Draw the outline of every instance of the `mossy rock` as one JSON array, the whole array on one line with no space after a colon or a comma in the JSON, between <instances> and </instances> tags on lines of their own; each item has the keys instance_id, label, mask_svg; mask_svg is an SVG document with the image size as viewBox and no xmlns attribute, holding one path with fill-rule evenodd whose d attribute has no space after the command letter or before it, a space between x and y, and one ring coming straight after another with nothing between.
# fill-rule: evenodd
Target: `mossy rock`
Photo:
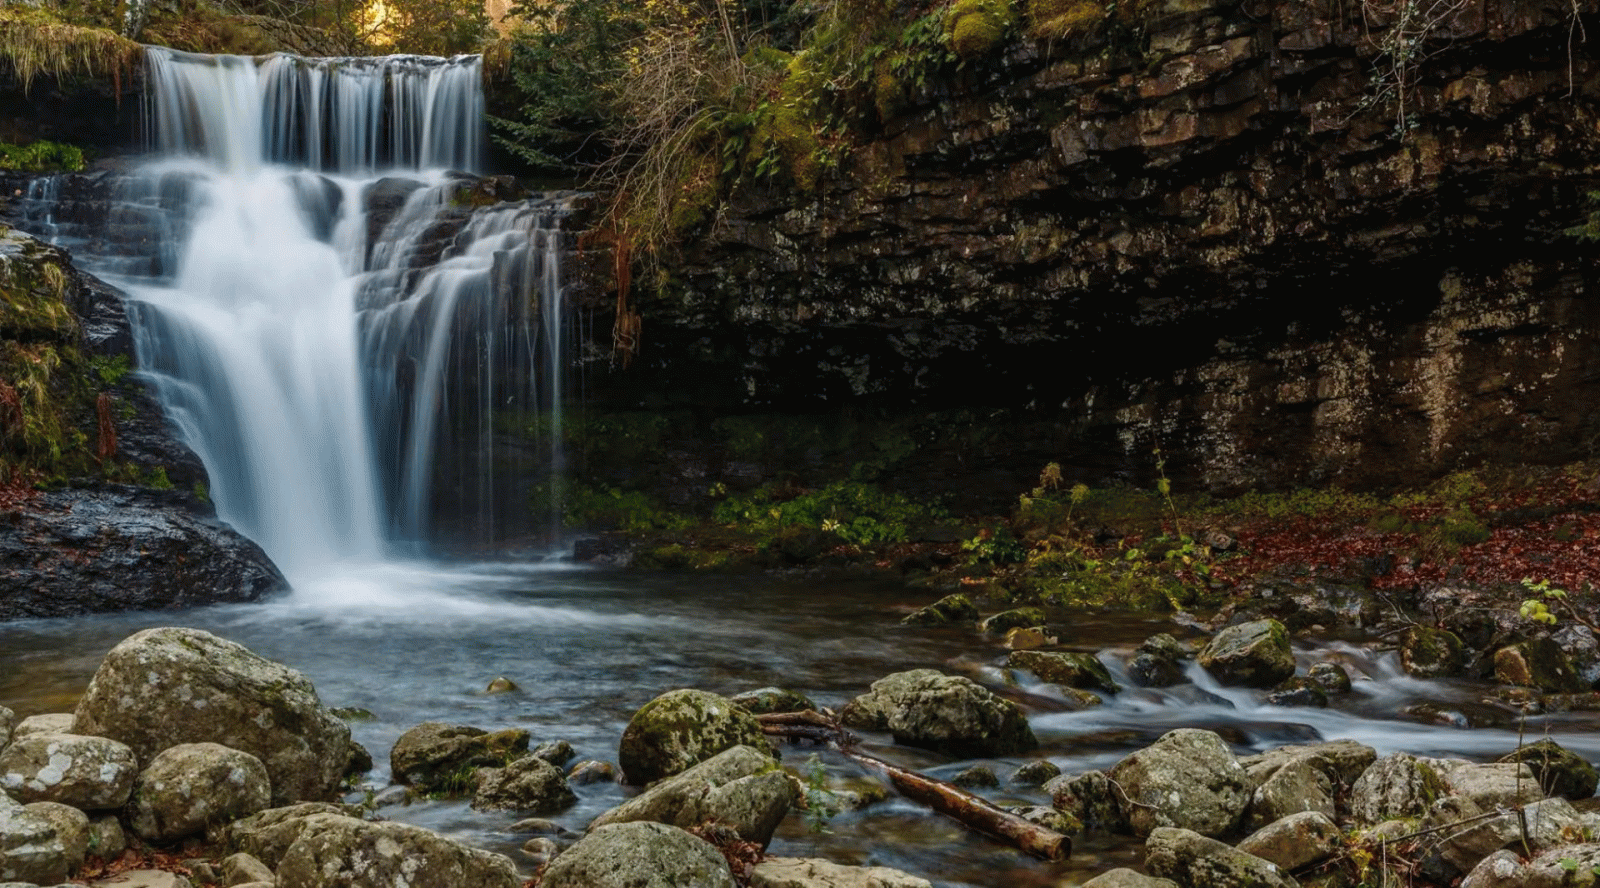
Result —
<instances>
[{"instance_id":1,"label":"mossy rock","mask_svg":"<svg viewBox=\"0 0 1600 888\"><path fill-rule=\"evenodd\" d=\"M1399 654L1402 666L1409 674L1421 678L1439 678L1459 674L1465 663L1464 646L1460 638L1450 631L1437 628L1417 625L1409 628L1401 639Z\"/></svg>"},{"instance_id":2,"label":"mossy rock","mask_svg":"<svg viewBox=\"0 0 1600 888\"><path fill-rule=\"evenodd\" d=\"M1121 690L1104 665L1091 654L1075 652L1050 652L1017 650L1011 653L1005 663L1008 667L1028 670L1046 682L1076 689L1095 689L1115 693Z\"/></svg>"},{"instance_id":3,"label":"mossy rock","mask_svg":"<svg viewBox=\"0 0 1600 888\"><path fill-rule=\"evenodd\" d=\"M1536 688L1549 692L1564 693L1577 693L1588 689L1572 662L1556 643L1548 638L1534 638L1501 649L1494 654L1495 678L1505 684Z\"/></svg>"},{"instance_id":4,"label":"mossy rock","mask_svg":"<svg viewBox=\"0 0 1600 888\"><path fill-rule=\"evenodd\" d=\"M679 689L660 695L636 712L624 731L619 748L619 763L629 784L645 785L679 773L734 746L745 745L764 750L771 749L752 713L725 697L696 689Z\"/></svg>"},{"instance_id":5,"label":"mossy rock","mask_svg":"<svg viewBox=\"0 0 1600 888\"><path fill-rule=\"evenodd\" d=\"M981 614L968 595L956 593L947 596L914 612L902 620L902 624L917 626L937 626L957 624L970 624L976 622Z\"/></svg>"},{"instance_id":6,"label":"mossy rock","mask_svg":"<svg viewBox=\"0 0 1600 888\"><path fill-rule=\"evenodd\" d=\"M817 708L812 701L802 694L790 690L774 687L767 687L734 695L730 700L755 715L807 711L813 711Z\"/></svg>"},{"instance_id":7,"label":"mossy rock","mask_svg":"<svg viewBox=\"0 0 1600 888\"><path fill-rule=\"evenodd\" d=\"M1012 629L1042 626L1046 619L1043 610L1037 607L1024 607L998 613L982 621L979 628L986 633L1000 634Z\"/></svg>"},{"instance_id":8,"label":"mossy rock","mask_svg":"<svg viewBox=\"0 0 1600 888\"><path fill-rule=\"evenodd\" d=\"M1248 622L1225 628L1215 636L1197 658L1200 665L1226 684L1263 688L1269 688L1294 675L1295 663L1286 627L1277 620L1268 619Z\"/></svg>"},{"instance_id":9,"label":"mossy rock","mask_svg":"<svg viewBox=\"0 0 1600 888\"><path fill-rule=\"evenodd\" d=\"M1546 738L1521 747L1497 761L1504 763L1520 762L1528 765L1537 777L1540 786L1549 794L1573 800L1581 800L1593 797L1600 782L1594 765L1550 739Z\"/></svg>"},{"instance_id":10,"label":"mossy rock","mask_svg":"<svg viewBox=\"0 0 1600 888\"><path fill-rule=\"evenodd\" d=\"M1016 20L1016 10L1011 0L958 0L946 15L944 24L946 35L954 51L963 59L974 59L987 55L999 46Z\"/></svg>"}]
</instances>

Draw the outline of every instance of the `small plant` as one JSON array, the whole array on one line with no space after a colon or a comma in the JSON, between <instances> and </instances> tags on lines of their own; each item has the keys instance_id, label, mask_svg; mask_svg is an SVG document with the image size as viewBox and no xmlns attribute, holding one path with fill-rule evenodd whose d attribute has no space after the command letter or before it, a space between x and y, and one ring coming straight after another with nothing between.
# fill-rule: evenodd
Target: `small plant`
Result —
<instances>
[{"instance_id":1,"label":"small plant","mask_svg":"<svg viewBox=\"0 0 1600 888\"><path fill-rule=\"evenodd\" d=\"M1552 586L1548 579L1535 580L1530 577L1523 577L1520 583L1527 591L1541 597L1524 599L1519 609L1520 615L1531 620L1548 625L1555 625L1559 620L1549 609L1544 599L1564 603L1568 593L1562 589Z\"/></svg>"},{"instance_id":2,"label":"small plant","mask_svg":"<svg viewBox=\"0 0 1600 888\"><path fill-rule=\"evenodd\" d=\"M1156 446L1153 450L1157 475L1157 490L1163 499L1172 519L1174 528L1179 537L1185 536L1179 514L1171 493L1171 483L1165 472L1165 460L1160 447Z\"/></svg>"},{"instance_id":3,"label":"small plant","mask_svg":"<svg viewBox=\"0 0 1600 888\"><path fill-rule=\"evenodd\" d=\"M821 834L830 832L828 825L830 820L842 810L838 796L828 788L826 769L818 755L812 754L806 762L805 780L802 785L803 808L808 827L812 833Z\"/></svg>"},{"instance_id":4,"label":"small plant","mask_svg":"<svg viewBox=\"0 0 1600 888\"><path fill-rule=\"evenodd\" d=\"M1027 549L1011 532L1009 528L1002 526L997 528L993 527L986 527L980 530L978 534L962 543L962 550L968 553L971 563L1007 564L1023 562L1027 557Z\"/></svg>"}]
</instances>

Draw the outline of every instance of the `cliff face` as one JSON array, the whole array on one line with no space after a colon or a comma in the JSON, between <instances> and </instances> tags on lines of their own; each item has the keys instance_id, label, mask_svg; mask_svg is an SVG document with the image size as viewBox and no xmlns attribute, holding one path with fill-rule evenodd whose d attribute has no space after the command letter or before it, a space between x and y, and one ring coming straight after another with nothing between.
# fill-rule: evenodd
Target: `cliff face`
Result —
<instances>
[{"instance_id":1,"label":"cliff face","mask_svg":"<svg viewBox=\"0 0 1600 888\"><path fill-rule=\"evenodd\" d=\"M802 202L777 191L744 191L675 269L670 293L643 301L645 350L634 370L594 387L598 391L743 409L830 409L842 403L898 410L999 407L1021 436L996 459L1016 459L1019 478L1048 458L1073 457L1099 477L1148 473L1155 445L1169 455L1168 471L1215 491L1321 482L1361 486L1411 482L1482 462L1565 460L1589 456L1600 436L1600 415L1588 408L1600 395L1600 300L1595 293L1600 247L1562 233L1585 218L1600 171L1600 4L1467 0L1429 29L1420 65L1400 72L1402 104L1372 97L1394 79L1390 49L1403 24L1375 4L1294 1L1166 0L1141 29L1049 43L1021 39L927 95L854 152L820 193Z\"/></svg>"}]
</instances>

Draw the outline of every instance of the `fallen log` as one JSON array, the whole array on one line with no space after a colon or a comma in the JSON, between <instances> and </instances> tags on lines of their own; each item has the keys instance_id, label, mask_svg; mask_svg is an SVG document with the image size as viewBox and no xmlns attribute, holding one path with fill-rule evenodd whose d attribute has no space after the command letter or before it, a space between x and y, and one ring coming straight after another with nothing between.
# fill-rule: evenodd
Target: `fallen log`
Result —
<instances>
[{"instance_id":1,"label":"fallen log","mask_svg":"<svg viewBox=\"0 0 1600 888\"><path fill-rule=\"evenodd\" d=\"M1071 842L1069 837L1011 813L972 793L948 783L886 761L859 749L860 739L829 717L819 712L776 713L757 716L765 735L830 744L840 753L870 769L884 774L892 785L904 796L951 818L976 831L1046 860L1060 860L1070 856Z\"/></svg>"}]
</instances>

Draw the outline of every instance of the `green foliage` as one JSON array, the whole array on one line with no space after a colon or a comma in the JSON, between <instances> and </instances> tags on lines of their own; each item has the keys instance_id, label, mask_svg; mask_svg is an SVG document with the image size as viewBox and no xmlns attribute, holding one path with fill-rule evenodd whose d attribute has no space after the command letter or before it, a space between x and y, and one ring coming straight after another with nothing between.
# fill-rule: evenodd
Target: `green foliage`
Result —
<instances>
[{"instance_id":1,"label":"green foliage","mask_svg":"<svg viewBox=\"0 0 1600 888\"><path fill-rule=\"evenodd\" d=\"M1026 560L1027 550L1016 538L1007 526L982 528L978 534L962 542L962 550L968 553L969 562L976 564L986 563L995 565L1018 563Z\"/></svg>"},{"instance_id":2,"label":"green foliage","mask_svg":"<svg viewBox=\"0 0 1600 888\"><path fill-rule=\"evenodd\" d=\"M828 825L830 820L842 810L838 796L829 789L826 769L818 755L814 753L808 757L806 764L805 779L802 785L802 807L808 827L813 834L824 834L830 832Z\"/></svg>"},{"instance_id":3,"label":"green foliage","mask_svg":"<svg viewBox=\"0 0 1600 888\"><path fill-rule=\"evenodd\" d=\"M68 78L79 76L110 76L116 81L125 73L129 75L144 52L140 44L125 38L104 26L85 26L63 20L54 9L22 3L0 4L0 59L11 69L26 91L37 77Z\"/></svg>"},{"instance_id":4,"label":"green foliage","mask_svg":"<svg viewBox=\"0 0 1600 888\"><path fill-rule=\"evenodd\" d=\"M44 140L38 140L23 146L0 142L0 168L33 172L55 172L60 171L75 172L83 169L86 162L82 149L76 146Z\"/></svg>"},{"instance_id":5,"label":"green foliage","mask_svg":"<svg viewBox=\"0 0 1600 888\"><path fill-rule=\"evenodd\" d=\"M1565 230L1566 235L1584 240L1600 240L1600 191L1589 191L1586 196L1586 201L1590 208L1584 222Z\"/></svg>"},{"instance_id":6,"label":"green foliage","mask_svg":"<svg viewBox=\"0 0 1600 888\"><path fill-rule=\"evenodd\" d=\"M482 0L385 0L386 19L376 24L379 30L371 38L376 48L387 51L439 56L448 56L479 51L490 32L488 17Z\"/></svg>"},{"instance_id":7,"label":"green foliage","mask_svg":"<svg viewBox=\"0 0 1600 888\"><path fill-rule=\"evenodd\" d=\"M208 487L204 482L196 480L194 483L192 491L196 499L203 503L210 503Z\"/></svg>"},{"instance_id":8,"label":"green foliage","mask_svg":"<svg viewBox=\"0 0 1600 888\"><path fill-rule=\"evenodd\" d=\"M563 489L563 520L568 526L593 528L598 527L619 529L630 532L681 529L689 525L690 519L666 508L648 494L609 486L593 487L582 484L573 484ZM548 499L551 489L547 486L537 489L536 496Z\"/></svg>"},{"instance_id":9,"label":"green foliage","mask_svg":"<svg viewBox=\"0 0 1600 888\"><path fill-rule=\"evenodd\" d=\"M939 512L896 493L886 492L874 485L857 482L836 482L818 490L787 497L785 490L769 485L747 495L731 496L717 505L714 514L717 521L760 536L771 537L789 526L832 532L853 545L867 545L906 541L913 525L940 517Z\"/></svg>"},{"instance_id":10,"label":"green foliage","mask_svg":"<svg viewBox=\"0 0 1600 888\"><path fill-rule=\"evenodd\" d=\"M167 474L165 467L157 466L150 470L145 479L145 485L157 490L172 490L174 486Z\"/></svg>"},{"instance_id":11,"label":"green foliage","mask_svg":"<svg viewBox=\"0 0 1600 888\"><path fill-rule=\"evenodd\" d=\"M93 355L88 358L90 367L96 376L103 383L107 385L119 385L132 371L131 362L127 355L118 354L113 356Z\"/></svg>"},{"instance_id":12,"label":"green foliage","mask_svg":"<svg viewBox=\"0 0 1600 888\"><path fill-rule=\"evenodd\" d=\"M968 60L987 55L1000 45L1016 21L1016 11L1011 0L957 0L943 20L945 33L957 55Z\"/></svg>"},{"instance_id":13,"label":"green foliage","mask_svg":"<svg viewBox=\"0 0 1600 888\"><path fill-rule=\"evenodd\" d=\"M1546 578L1537 581L1530 577L1521 578L1521 584L1527 591L1541 597L1525 599L1519 609L1520 615L1536 622L1552 625L1558 623L1558 618L1550 612L1545 600L1564 602L1568 594L1565 590L1552 586L1550 581Z\"/></svg>"}]
</instances>

